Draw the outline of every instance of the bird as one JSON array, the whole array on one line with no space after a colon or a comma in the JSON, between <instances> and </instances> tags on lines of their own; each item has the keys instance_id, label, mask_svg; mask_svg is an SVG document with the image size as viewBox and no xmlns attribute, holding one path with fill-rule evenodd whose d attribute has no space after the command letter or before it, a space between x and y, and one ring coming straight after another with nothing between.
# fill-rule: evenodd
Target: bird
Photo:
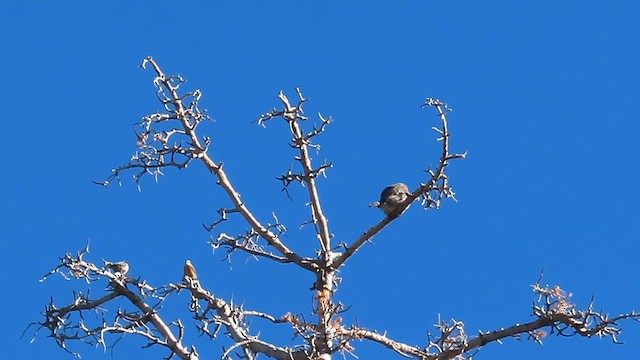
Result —
<instances>
[{"instance_id":1,"label":"bird","mask_svg":"<svg viewBox=\"0 0 640 360\"><path fill-rule=\"evenodd\" d=\"M380 200L369 205L371 207L378 207L387 215L394 211L398 205L405 201L411 194L406 184L402 183L396 183L385 188L382 192L380 196Z\"/></svg>"},{"instance_id":2,"label":"bird","mask_svg":"<svg viewBox=\"0 0 640 360\"><path fill-rule=\"evenodd\" d=\"M105 261L105 265L108 269L112 270L118 275L124 276L129 270L130 266L129 265L126 261L121 261L112 263L112 262Z\"/></svg>"},{"instance_id":3,"label":"bird","mask_svg":"<svg viewBox=\"0 0 640 360\"><path fill-rule=\"evenodd\" d=\"M197 280L197 274L195 268L188 258L185 262L184 268L184 278L188 277L192 279L193 280Z\"/></svg>"}]
</instances>

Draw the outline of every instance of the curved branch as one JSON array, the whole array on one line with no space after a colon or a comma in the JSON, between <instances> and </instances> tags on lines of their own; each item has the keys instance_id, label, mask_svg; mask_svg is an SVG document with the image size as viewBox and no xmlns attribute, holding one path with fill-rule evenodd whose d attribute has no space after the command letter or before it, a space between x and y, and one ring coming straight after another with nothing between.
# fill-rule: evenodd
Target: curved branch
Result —
<instances>
[{"instance_id":1,"label":"curved branch","mask_svg":"<svg viewBox=\"0 0 640 360\"><path fill-rule=\"evenodd\" d=\"M358 251L358 249L371 239L392 221L405 211L415 200L421 197L423 198L422 202L425 208L439 208L441 199L452 197L455 195L451 187L448 183L448 179L445 174L445 170L451 159L461 159L465 158L466 154L450 154L449 149L449 142L450 134L448 128L448 122L446 116L446 112L450 110L446 104L436 99L428 98L422 106L432 106L436 108L442 125L442 130L434 128L441 136L438 140L442 142L442 153L435 171L429 170L430 178L410 195L381 221L376 225L370 228L361 235L354 243L347 247L345 252L334 261L331 266L333 269L337 269L344 264L346 260Z\"/></svg>"}]
</instances>

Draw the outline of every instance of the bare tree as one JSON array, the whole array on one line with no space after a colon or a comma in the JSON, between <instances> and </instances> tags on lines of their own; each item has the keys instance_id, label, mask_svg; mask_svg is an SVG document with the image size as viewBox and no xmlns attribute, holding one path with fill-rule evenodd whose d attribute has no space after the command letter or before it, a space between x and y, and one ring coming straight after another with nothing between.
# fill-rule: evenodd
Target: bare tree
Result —
<instances>
[{"instance_id":1,"label":"bare tree","mask_svg":"<svg viewBox=\"0 0 640 360\"><path fill-rule=\"evenodd\" d=\"M136 170L136 183L145 175L160 176L164 168L185 168L194 161L203 164L215 178L228 197L229 205L218 210L219 217L206 227L211 233L231 216L239 216L248 226L240 236L222 232L212 235L212 247L226 250L228 255L238 252L280 263L291 263L308 272L314 278L312 320L298 314L273 315L259 310L245 309L203 287L192 264L186 262L183 282L156 286L127 275L129 263L103 261L102 265L87 260L88 247L74 255L68 252L43 279L57 273L69 280L80 279L91 285L104 278L109 284L107 291L96 297L74 292L73 302L60 307L52 301L45 307L44 320L30 324L34 338L39 331L45 331L61 348L78 357L67 345L73 341L106 347L112 346L126 333L148 340L148 346L159 345L167 348L169 358L200 359L195 347L184 344L183 337L189 330L181 320L169 321L163 318L161 306L169 296L187 291L192 298L189 307L200 335L214 340L221 328L233 343L220 354L222 359L241 358L254 359L260 354L277 359L330 359L336 353L355 353L354 340L367 340L382 345L405 357L430 360L471 359L479 348L489 343L511 337L525 337L539 343L548 334L610 337L615 343L620 332L617 322L624 319L640 320L640 313L632 312L613 317L593 309L593 302L585 309L578 309L560 287L543 285L540 278L532 287L536 297L532 306L533 321L475 335L468 334L462 322L441 320L422 346L414 346L356 324L344 324L340 314L348 309L333 299L340 283L339 270L360 248L399 216L414 202L419 202L424 209L438 209L443 200L455 197L446 171L452 160L463 159L465 154L450 153L450 136L447 117L450 110L446 103L429 97L422 106L435 109L440 125L433 127L442 147L436 167L427 170L425 180L413 190L403 184L397 184L384 191L379 202L372 204L384 210L386 217L349 243L335 243L325 215L316 182L333 165L329 163L313 164L309 151L318 149L317 139L331 124L332 118L322 116L307 130L302 127L311 121L304 115L303 107L307 100L299 89L295 89L295 101L290 100L282 91L278 96L281 106L261 115L256 123L264 127L276 118L287 122L297 165L279 177L285 190L295 183L301 184L308 193L310 216L305 225L313 227L318 243L315 257L305 257L288 247L283 235L287 230L274 213L270 221L258 219L229 179L222 164L209 149L210 138L198 134L198 125L210 118L199 108L201 91L180 92L185 80L179 76L167 76L153 58L147 57L142 64L143 69L150 65L156 76L153 82L165 111L146 116L136 125L139 149L128 164L115 168L107 180L98 184L106 186L119 179L122 172ZM268 342L249 330L248 323L254 317L289 328L297 342L285 345ZM118 309L111 319L104 310L119 298L130 302L131 310ZM83 315L90 311L100 314L98 322Z\"/></svg>"}]
</instances>

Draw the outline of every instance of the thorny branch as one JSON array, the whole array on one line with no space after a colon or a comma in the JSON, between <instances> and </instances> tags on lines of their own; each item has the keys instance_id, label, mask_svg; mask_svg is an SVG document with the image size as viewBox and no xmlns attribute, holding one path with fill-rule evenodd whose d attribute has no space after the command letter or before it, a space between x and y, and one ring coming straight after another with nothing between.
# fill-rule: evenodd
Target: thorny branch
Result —
<instances>
[{"instance_id":1,"label":"thorny branch","mask_svg":"<svg viewBox=\"0 0 640 360\"><path fill-rule=\"evenodd\" d=\"M45 308L44 321L29 324L36 327L34 338L41 329L49 330L48 336L53 338L62 349L79 358L79 354L67 349L67 341L74 340L91 345L102 345L106 351L108 346L106 339L108 334L123 336L128 333L144 337L149 341L148 346L157 345L164 346L181 359L196 360L198 356L194 349L190 350L182 344L182 332L178 337L169 324L165 323L156 310L165 299L160 290L140 280L131 278L124 274L111 272L107 267L99 267L83 258L90 251L88 246L75 256L68 253L61 259L59 265L43 277L42 282L51 275L57 273L69 280L73 278L85 280L89 285L105 278L108 282L107 292L101 297L92 299L89 294L74 293L74 300L68 305L61 307L55 305L53 298ZM118 309L112 321L107 319L107 310L102 307L106 303L120 297L128 300L133 307L133 310ZM92 325L86 313L94 312L96 325ZM154 304L149 304L150 299Z\"/></svg>"},{"instance_id":2,"label":"thorny branch","mask_svg":"<svg viewBox=\"0 0 640 360\"><path fill-rule=\"evenodd\" d=\"M628 319L640 321L640 313L634 311L613 317L593 309L593 299L586 309L578 311L575 305L569 301L571 294L567 295L559 286L541 286L539 281L531 287L538 296L538 300L533 305L533 314L536 320L523 324L516 324L510 327L494 331L484 332L480 331L477 336L470 336L466 331L462 322L453 320L449 323L441 320L435 325L438 331L437 335L428 334L428 342L426 346L422 347L413 346L391 339L387 335L355 326L340 328L338 333L342 344L352 350L352 340L369 340L380 344L407 358L414 358L427 360L472 359L476 352L483 346L492 342L499 342L507 338L514 338L519 339L526 334L527 338L542 344L542 339L552 333L563 336L571 336L578 335L586 337L598 336L603 337L610 337L614 343L620 343L617 338L621 330L617 323L621 320Z\"/></svg>"},{"instance_id":3,"label":"thorny branch","mask_svg":"<svg viewBox=\"0 0 640 360\"><path fill-rule=\"evenodd\" d=\"M158 100L162 103L166 112L145 116L136 132L139 150L126 165L113 169L112 174L106 181L97 183L106 186L115 179L119 179L122 172L129 169L141 169L134 177L137 183L144 174L162 175L161 169L167 167L186 168L192 160L199 159L208 170L218 178L217 182L224 190L233 204L232 208L225 210L223 214L239 213L255 233L278 251L279 255L307 270L314 271L315 267L308 259L304 259L287 247L278 235L262 224L248 208L228 178L222 163L215 162L209 152L211 141L209 137L200 138L196 131L199 125L210 118L199 107L201 91L197 90L180 94L179 89L187 81L179 75L165 75L152 57L146 57L141 66L145 69L149 64L157 74L153 82L157 90ZM168 128L163 130L159 127L164 126ZM241 246L235 248L244 250Z\"/></svg>"},{"instance_id":4,"label":"thorny branch","mask_svg":"<svg viewBox=\"0 0 640 360\"><path fill-rule=\"evenodd\" d=\"M451 160L458 159L464 159L467 153L457 154L452 154L449 150L450 134L446 114L451 110L446 103L436 99L427 98L422 107L432 106L436 109L440 120L442 128L433 127L433 130L437 132L440 136L437 140L442 143L442 152L437 166L435 170L428 169L427 172L430 176L426 183L420 185L408 198L386 217L377 224L366 231L353 243L349 246L345 246L345 251L336 260L332 265L332 268L337 269L362 246L373 238L378 233L408 208L413 201L420 198L425 209L434 208L439 208L442 200L447 198L451 198L455 199L455 194L449 182L445 171Z\"/></svg>"},{"instance_id":5,"label":"thorny branch","mask_svg":"<svg viewBox=\"0 0 640 360\"><path fill-rule=\"evenodd\" d=\"M265 341L254 335L249 335L249 318L254 317L266 320L275 324L284 324L288 322L285 318L280 318L258 311L248 310L215 296L210 292L201 287L200 283L187 278L183 284L171 284L171 291L179 292L186 289L191 295L191 301L189 308L197 322L196 326L201 334L213 339L217 337L219 331L222 327L226 330L226 334L234 341L234 345L224 352L222 359L232 359L231 352L237 348L242 349L243 353L236 356L247 359L254 359L259 353L275 359L289 360L293 359L297 360L308 359L308 346L304 344L291 348L277 346Z\"/></svg>"},{"instance_id":6,"label":"thorny branch","mask_svg":"<svg viewBox=\"0 0 640 360\"><path fill-rule=\"evenodd\" d=\"M231 236L225 233L220 233L216 239L212 238L210 243L213 250L223 247L227 249L227 258L230 262L230 257L234 250L239 249L253 256L262 257L282 263L289 263L292 261L285 257L273 253L266 250L264 246L258 242L260 235L255 230L251 229L246 231L246 233L235 236ZM267 223L267 228L275 233L279 236L285 233L286 229L283 224L281 224L274 213L275 224ZM314 260L305 258L302 260L311 264Z\"/></svg>"},{"instance_id":7,"label":"thorny branch","mask_svg":"<svg viewBox=\"0 0 640 360\"><path fill-rule=\"evenodd\" d=\"M311 209L311 223L315 225L317 236L324 254L330 249L331 236L329 231L327 219L323 212L315 180L320 175L325 175L328 168L333 166L329 163L325 163L316 168L313 167L309 151L309 147L319 150L320 146L312 142L313 138L321 134L331 122L331 118L325 118L320 114L321 124L319 128L314 125L311 132L304 134L298 122L308 120L303 111L303 105L308 99L304 98L299 88L295 88L298 96L298 103L292 106L290 101L281 90L278 96L284 106L284 110L273 110L263 115L256 121L260 125L264 125L267 121L277 117L284 119L288 124L293 137L290 146L300 152L294 159L299 162L302 170L300 173L293 173L290 167L288 171L279 178L283 182L285 189L294 181L300 182L307 188Z\"/></svg>"},{"instance_id":8,"label":"thorny branch","mask_svg":"<svg viewBox=\"0 0 640 360\"><path fill-rule=\"evenodd\" d=\"M318 319L317 327L311 340L311 347L314 357L329 358L335 331L330 325L340 306L333 303L332 296L335 291L335 285L339 280L335 274L335 269L330 269L336 256L331 250L331 240L332 236L329 230L328 221L323 211L315 179L326 172L332 165L326 162L316 168L313 167L309 147L319 150L320 146L312 141L316 137L322 133L331 122L331 118L326 118L318 114L322 124L318 127L314 125L311 132L304 134L299 123L308 120L303 111L303 104L309 100L304 97L299 88L295 88L299 99L294 106L281 90L278 96L284 107L283 111L275 109L263 115L257 120L258 125L263 125L268 121L277 117L284 119L287 123L292 136L291 147L297 150L298 154L294 158L299 164L301 169L300 173L294 173L290 167L287 173L278 178L283 182L285 190L294 180L300 183L307 189L311 211L311 220L304 224L313 224L321 249L317 262L316 281L313 288L318 291L314 299L317 305L314 311L317 315Z\"/></svg>"},{"instance_id":9,"label":"thorny branch","mask_svg":"<svg viewBox=\"0 0 640 360\"><path fill-rule=\"evenodd\" d=\"M167 358L177 357L181 359L197 360L199 356L194 347L189 348L183 344L184 327L180 320L168 324L161 318L160 309L171 295L186 290L192 296L189 308L198 324L196 326L202 334L214 339L220 327L225 328L225 333L239 346L247 351L243 358L254 359L255 355L261 353L273 358L285 360L297 360L308 359L307 353L309 346L302 344L294 349L279 347L262 340L258 337L249 333L249 318L253 317L263 319L275 324L288 324L288 319L278 318L262 312L244 309L215 296L201 286L199 281L185 276L182 283L154 287L139 279L134 279L124 274L113 273L106 267L99 267L83 258L89 251L88 246L75 256L68 253L60 260L60 264L43 277L42 281L57 273L67 280L82 279L91 284L106 279L108 283L106 294L93 300L88 294L75 293L73 302L63 307L56 306L53 300L46 307L44 314L45 321L29 324L36 327L34 338L41 329L47 329L50 337L54 338L61 348L79 358L80 354L67 349L67 341L74 340L91 345L100 345L107 349L107 334L122 336L129 334L140 336L148 340L148 346L160 345L168 348L171 352ZM119 297L126 299L134 309L118 309L112 321L107 320L107 310L102 306ZM86 313L95 312L95 321L91 321ZM230 350L222 359L232 359ZM153 299L153 305L148 302Z\"/></svg>"}]
</instances>

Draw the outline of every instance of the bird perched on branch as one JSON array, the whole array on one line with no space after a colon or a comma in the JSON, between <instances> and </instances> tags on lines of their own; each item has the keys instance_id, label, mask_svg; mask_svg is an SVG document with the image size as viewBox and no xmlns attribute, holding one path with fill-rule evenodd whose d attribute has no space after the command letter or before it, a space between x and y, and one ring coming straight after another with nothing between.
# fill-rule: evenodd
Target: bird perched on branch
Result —
<instances>
[{"instance_id":1,"label":"bird perched on branch","mask_svg":"<svg viewBox=\"0 0 640 360\"><path fill-rule=\"evenodd\" d=\"M369 205L371 207L377 207L381 209L385 214L385 215L389 215L396 207L407 199L411 194L406 184L402 183L396 183L385 188L381 193L380 200Z\"/></svg>"},{"instance_id":2,"label":"bird perched on branch","mask_svg":"<svg viewBox=\"0 0 640 360\"><path fill-rule=\"evenodd\" d=\"M126 261L112 262L105 261L105 267L113 271L117 275L123 276L128 272L130 267L128 263Z\"/></svg>"},{"instance_id":3,"label":"bird perched on branch","mask_svg":"<svg viewBox=\"0 0 640 360\"><path fill-rule=\"evenodd\" d=\"M184 276L185 278L188 277L192 279L193 280L197 280L197 274L195 268L191 262L189 261L191 260L187 260L185 261L184 270Z\"/></svg>"}]
</instances>

